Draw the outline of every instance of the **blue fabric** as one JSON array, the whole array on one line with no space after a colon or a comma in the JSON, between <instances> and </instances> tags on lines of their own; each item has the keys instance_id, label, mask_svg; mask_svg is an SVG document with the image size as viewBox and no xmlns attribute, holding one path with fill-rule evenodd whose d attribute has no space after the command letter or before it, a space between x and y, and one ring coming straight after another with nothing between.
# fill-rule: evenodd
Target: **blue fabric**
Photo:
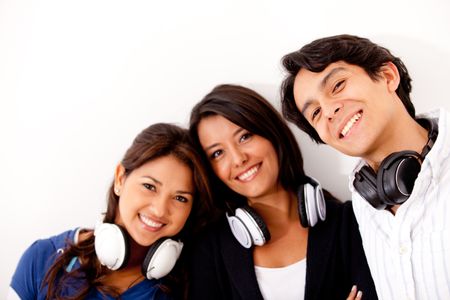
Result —
<instances>
[{"instance_id":1,"label":"blue fabric","mask_svg":"<svg viewBox=\"0 0 450 300\"><path fill-rule=\"evenodd\" d=\"M20 260L14 274L10 285L22 299L31 299L44 300L47 292L47 287L41 288L43 280L47 271L56 258L60 254L57 250L64 249L67 245L67 241L73 241L76 230L70 230L49 238L36 241L25 251ZM121 299L125 300L130 299L171 299L166 295L156 286L160 282L156 280L145 280L127 290L121 295ZM92 290L86 299L116 299L100 293L95 289ZM72 286L65 291L63 296L73 295L82 282L73 282ZM72 267L75 269L79 267L79 263L77 259Z\"/></svg>"}]
</instances>

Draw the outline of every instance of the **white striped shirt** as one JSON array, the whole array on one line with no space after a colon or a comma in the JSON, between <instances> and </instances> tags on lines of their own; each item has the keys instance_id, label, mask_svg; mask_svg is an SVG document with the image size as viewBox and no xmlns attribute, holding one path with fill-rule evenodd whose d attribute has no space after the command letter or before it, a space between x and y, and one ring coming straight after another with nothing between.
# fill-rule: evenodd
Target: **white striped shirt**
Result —
<instances>
[{"instance_id":1,"label":"white striped shirt","mask_svg":"<svg viewBox=\"0 0 450 300\"><path fill-rule=\"evenodd\" d=\"M400 206L395 215L385 210L376 210L356 192L352 184L354 177L354 172L350 177L350 182L349 186L352 192L353 207L359 226L367 259L376 287L379 299L450 299L450 122L450 114L442 109L420 117L439 118L439 132L436 142L423 163L410 198ZM354 171L361 169L364 162L360 161Z\"/></svg>"}]
</instances>

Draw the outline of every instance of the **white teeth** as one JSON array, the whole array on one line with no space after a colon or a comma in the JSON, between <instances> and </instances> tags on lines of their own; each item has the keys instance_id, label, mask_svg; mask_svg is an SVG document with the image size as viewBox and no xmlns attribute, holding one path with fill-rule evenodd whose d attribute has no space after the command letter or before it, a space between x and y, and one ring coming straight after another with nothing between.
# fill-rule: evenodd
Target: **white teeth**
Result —
<instances>
[{"instance_id":1,"label":"white teeth","mask_svg":"<svg viewBox=\"0 0 450 300\"><path fill-rule=\"evenodd\" d=\"M259 166L254 166L256 167L253 167L241 175L237 177L239 178L237 179L244 181L254 174L258 171Z\"/></svg>"},{"instance_id":2,"label":"white teeth","mask_svg":"<svg viewBox=\"0 0 450 300\"><path fill-rule=\"evenodd\" d=\"M344 127L342 131L341 130L341 134L344 138L346 135L355 123L356 121L360 119L362 115L359 112L353 116L347 123Z\"/></svg>"},{"instance_id":3,"label":"white teeth","mask_svg":"<svg viewBox=\"0 0 450 300\"><path fill-rule=\"evenodd\" d=\"M146 216L141 214L139 214L140 220L150 227L154 227L158 228L163 226L163 223L156 222L152 220Z\"/></svg>"}]
</instances>

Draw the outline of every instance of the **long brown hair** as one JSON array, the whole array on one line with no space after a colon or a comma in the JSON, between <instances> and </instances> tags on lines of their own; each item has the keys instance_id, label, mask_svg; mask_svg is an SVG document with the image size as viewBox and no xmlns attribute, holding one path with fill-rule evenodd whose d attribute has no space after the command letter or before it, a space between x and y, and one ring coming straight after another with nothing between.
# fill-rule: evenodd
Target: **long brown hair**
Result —
<instances>
[{"instance_id":1,"label":"long brown hair","mask_svg":"<svg viewBox=\"0 0 450 300\"><path fill-rule=\"evenodd\" d=\"M207 175L200 158L192 145L187 131L175 125L163 123L159 123L150 126L144 130L137 136L121 161L127 175L146 163L157 158L169 155L173 155L182 162L189 166L193 173L194 184L196 189L192 210L185 225L177 237L182 238L185 244L184 249L189 248L189 241L194 234L203 228L214 213L212 204ZM94 245L94 236L92 233L88 238L76 244L68 241L68 247L55 261L48 271L43 282L43 287L47 286L47 299L62 299L61 293L65 287L75 280L79 280L84 283L82 288L70 299L84 299L88 294L91 288L96 288L102 293L118 297L119 293L113 288L103 284L104 277L112 271L101 265L96 256ZM175 267L164 282L164 286L161 287L164 292L170 293L177 298L183 298L185 278L183 254ZM119 198L114 192L114 182L112 182L109 189L107 199L107 209L103 221L107 223L114 223L118 207ZM66 267L75 256L80 260L81 268L68 272L64 271Z\"/></svg>"},{"instance_id":2,"label":"long brown hair","mask_svg":"<svg viewBox=\"0 0 450 300\"><path fill-rule=\"evenodd\" d=\"M279 166L279 181L284 188L290 191L296 191L299 185L308 182L303 167L303 159L297 142L293 134L280 114L266 99L251 89L237 85L218 85L209 93L192 109L190 119L190 134L194 142L200 150L202 149L199 141L198 132L198 126L201 120L211 115L219 115L224 117L233 123L255 134L262 136L271 142L277 154ZM214 187L215 200L223 199L215 205L225 210L224 203L226 200L228 205L237 206L246 203L246 199L242 196L232 191L222 182L216 177L209 166L210 179ZM202 158L207 161L204 151L202 151ZM230 198L234 201L229 202Z\"/></svg>"}]
</instances>

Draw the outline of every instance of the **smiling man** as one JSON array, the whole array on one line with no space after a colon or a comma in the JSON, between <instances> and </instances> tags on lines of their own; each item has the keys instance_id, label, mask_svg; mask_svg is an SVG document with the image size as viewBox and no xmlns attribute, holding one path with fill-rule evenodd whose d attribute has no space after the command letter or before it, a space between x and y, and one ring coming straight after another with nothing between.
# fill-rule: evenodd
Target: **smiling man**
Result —
<instances>
[{"instance_id":1,"label":"smiling man","mask_svg":"<svg viewBox=\"0 0 450 300\"><path fill-rule=\"evenodd\" d=\"M316 40L283 58L282 62L287 74L281 88L283 116L294 123L318 143L324 143L347 155L361 158L350 177L349 185L352 195L354 212L358 221L365 251L380 299L447 299L450 291L450 114L442 109L418 116L410 99L411 79L403 62L389 51L365 38L348 35L339 35Z\"/></svg>"}]
</instances>

